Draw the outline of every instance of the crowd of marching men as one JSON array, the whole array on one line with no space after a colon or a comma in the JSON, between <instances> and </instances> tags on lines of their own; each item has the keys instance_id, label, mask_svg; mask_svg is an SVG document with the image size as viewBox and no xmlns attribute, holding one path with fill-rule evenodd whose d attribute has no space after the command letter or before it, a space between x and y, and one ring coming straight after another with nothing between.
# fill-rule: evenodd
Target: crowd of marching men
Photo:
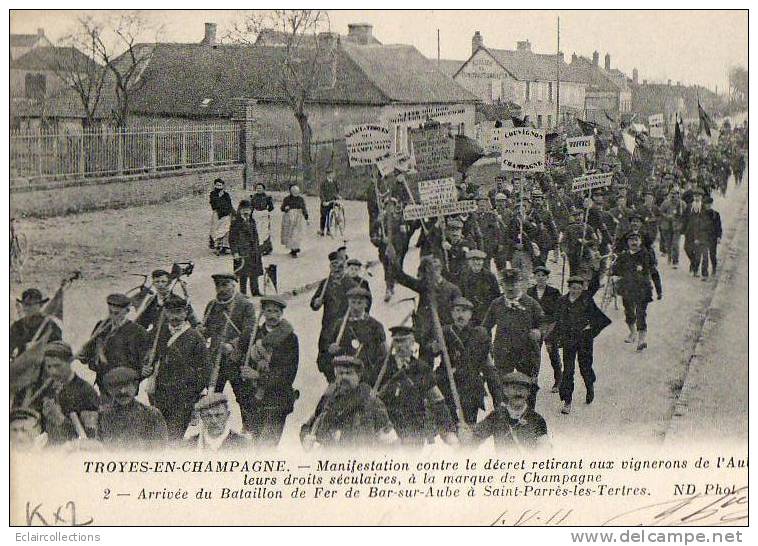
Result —
<instances>
[{"instance_id":1,"label":"crowd of marching men","mask_svg":"<svg viewBox=\"0 0 758 546\"><path fill-rule=\"evenodd\" d=\"M304 449L400 446L420 447L438 438L451 445L475 445L492 436L497 448L522 450L549 445L545 419L535 411L543 344L553 371L553 384L542 390L561 397L563 415L572 412L577 362L587 405L595 400L594 339L611 323L603 309L620 297L629 334L625 341L640 353L647 348L647 305L664 294L657 253L673 268L678 267L682 235L691 275L707 280L718 268L717 252L722 233L719 213L712 209L714 192L726 193L730 174L740 185L746 165L747 125L723 129L717 145L693 139L673 157L667 145L650 143L635 157L606 155L589 167L612 174L612 185L587 195L570 191L575 159L528 178L498 176L489 192L460 181L459 198L479 200L479 212L428 220L404 221L401 210L414 201L404 172L377 179L367 193L371 242L378 248L386 286L385 301L391 301L397 283L417 293L415 310L389 329L370 314L374 299L360 261L349 257L345 246L329 254L330 272L315 290L309 307L322 315L316 365L329 384L308 421L301 426L300 437ZM90 338L76 353L66 342L49 300L35 288L26 289L19 300L25 316L11 325L11 440L20 449L75 445L84 449L154 449L172 446L206 450L276 447L300 394L293 386L300 364L299 336L286 317L287 302L279 296L258 295L256 269L213 274L216 296L198 316L187 298L187 270L177 264L170 271L155 269L150 290L131 296L112 293L107 299L108 317L95 325ZM248 201L239 208L234 242L256 227L250 209L272 211L268 200L255 207ZM416 231L421 260L415 275L404 270L403 263ZM223 392L229 383L241 412L242 431L230 430L231 403ZM95 373L94 386L77 375L71 364L78 360ZM150 404L136 400L141 389ZM244 294L248 281L255 300Z\"/></svg>"}]
</instances>

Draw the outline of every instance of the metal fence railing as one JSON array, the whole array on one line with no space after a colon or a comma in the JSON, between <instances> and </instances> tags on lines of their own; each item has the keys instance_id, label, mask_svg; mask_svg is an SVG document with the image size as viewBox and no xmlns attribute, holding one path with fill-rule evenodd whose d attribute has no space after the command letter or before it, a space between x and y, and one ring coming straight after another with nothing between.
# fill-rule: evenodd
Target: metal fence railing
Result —
<instances>
[{"instance_id":1,"label":"metal fence railing","mask_svg":"<svg viewBox=\"0 0 758 546\"><path fill-rule=\"evenodd\" d=\"M98 177L230 164L242 162L240 141L241 127L234 122L181 126L159 126L131 127L124 129L103 128L89 131L67 132L10 132L10 184L33 180L54 180L75 177Z\"/></svg>"}]
</instances>

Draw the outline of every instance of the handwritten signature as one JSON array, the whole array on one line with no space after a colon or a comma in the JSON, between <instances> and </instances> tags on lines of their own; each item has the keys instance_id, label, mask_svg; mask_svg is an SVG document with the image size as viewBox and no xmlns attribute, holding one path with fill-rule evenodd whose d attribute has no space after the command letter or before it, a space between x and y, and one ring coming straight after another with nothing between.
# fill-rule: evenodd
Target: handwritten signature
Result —
<instances>
[{"instance_id":1,"label":"handwritten signature","mask_svg":"<svg viewBox=\"0 0 758 546\"><path fill-rule=\"evenodd\" d=\"M732 526L747 523L748 515L748 485L727 494L716 497L699 494L641 506L616 515L600 524L606 526L683 526L687 525L708 526ZM494 526L550 526L571 525L570 517L574 513L574 509L560 509L553 511L544 511L537 509L529 509L509 514L506 509L489 525Z\"/></svg>"},{"instance_id":2,"label":"handwritten signature","mask_svg":"<svg viewBox=\"0 0 758 546\"><path fill-rule=\"evenodd\" d=\"M92 525L94 520L92 517L80 519L77 510L76 505L74 501L69 501L50 510L44 508L42 503L34 505L28 501L26 503L26 526L83 526Z\"/></svg>"}]
</instances>

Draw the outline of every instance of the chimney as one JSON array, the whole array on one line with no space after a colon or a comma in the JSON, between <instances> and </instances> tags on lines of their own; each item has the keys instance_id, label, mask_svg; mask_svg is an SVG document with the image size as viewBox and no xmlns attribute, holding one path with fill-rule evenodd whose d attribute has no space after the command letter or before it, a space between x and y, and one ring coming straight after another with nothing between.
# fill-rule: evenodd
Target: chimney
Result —
<instances>
[{"instance_id":1,"label":"chimney","mask_svg":"<svg viewBox=\"0 0 758 546\"><path fill-rule=\"evenodd\" d=\"M634 84L637 84L638 82L638 72L637 68L634 68L632 72L632 80Z\"/></svg>"},{"instance_id":2,"label":"chimney","mask_svg":"<svg viewBox=\"0 0 758 546\"><path fill-rule=\"evenodd\" d=\"M209 23L205 22L205 34L201 44L206 45L213 47L217 46L216 39L217 27L216 23Z\"/></svg>"},{"instance_id":3,"label":"chimney","mask_svg":"<svg viewBox=\"0 0 758 546\"><path fill-rule=\"evenodd\" d=\"M45 33L44 28L38 28L37 31L37 36L40 37L40 38L45 36Z\"/></svg>"},{"instance_id":4,"label":"chimney","mask_svg":"<svg viewBox=\"0 0 758 546\"><path fill-rule=\"evenodd\" d=\"M610 71L611 69L611 57L609 53L606 53L604 60L605 62L605 69L606 71Z\"/></svg>"},{"instance_id":5,"label":"chimney","mask_svg":"<svg viewBox=\"0 0 758 546\"><path fill-rule=\"evenodd\" d=\"M472 38L472 54L476 52L479 48L484 47L484 42L483 37L478 29L474 34Z\"/></svg>"},{"instance_id":6,"label":"chimney","mask_svg":"<svg viewBox=\"0 0 758 546\"><path fill-rule=\"evenodd\" d=\"M672 80L670 79L667 80L667 85L670 87L672 83Z\"/></svg>"},{"instance_id":7,"label":"chimney","mask_svg":"<svg viewBox=\"0 0 758 546\"><path fill-rule=\"evenodd\" d=\"M354 43L362 45L367 45L371 43L373 37L372 33L373 27L371 24L363 23L353 23L348 25L348 39Z\"/></svg>"},{"instance_id":8,"label":"chimney","mask_svg":"<svg viewBox=\"0 0 758 546\"><path fill-rule=\"evenodd\" d=\"M529 40L527 40L529 39L521 41L517 41L516 48L517 46L517 51L524 51L531 52L531 44Z\"/></svg>"},{"instance_id":9,"label":"chimney","mask_svg":"<svg viewBox=\"0 0 758 546\"><path fill-rule=\"evenodd\" d=\"M577 54L574 52L573 54L572 52L571 63L572 64L573 64L577 62L578 58Z\"/></svg>"},{"instance_id":10,"label":"chimney","mask_svg":"<svg viewBox=\"0 0 758 546\"><path fill-rule=\"evenodd\" d=\"M318 40L319 48L326 49L336 47L338 40L338 34L333 32L323 31L325 32L319 32L318 36Z\"/></svg>"},{"instance_id":11,"label":"chimney","mask_svg":"<svg viewBox=\"0 0 758 546\"><path fill-rule=\"evenodd\" d=\"M648 81L645 79L643 79L643 85L647 85Z\"/></svg>"},{"instance_id":12,"label":"chimney","mask_svg":"<svg viewBox=\"0 0 758 546\"><path fill-rule=\"evenodd\" d=\"M565 62L564 53L561 51L559 51L557 55L558 55L558 60L560 63L564 63Z\"/></svg>"},{"instance_id":13,"label":"chimney","mask_svg":"<svg viewBox=\"0 0 758 546\"><path fill-rule=\"evenodd\" d=\"M592 58L593 62L594 65L597 66L599 65L599 52L594 50Z\"/></svg>"}]
</instances>

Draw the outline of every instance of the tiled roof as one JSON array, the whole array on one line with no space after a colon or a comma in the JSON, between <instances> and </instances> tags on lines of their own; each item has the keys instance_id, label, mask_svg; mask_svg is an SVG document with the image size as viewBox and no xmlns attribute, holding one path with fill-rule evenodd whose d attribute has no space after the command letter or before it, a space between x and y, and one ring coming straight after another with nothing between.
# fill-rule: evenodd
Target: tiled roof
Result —
<instances>
[{"instance_id":1,"label":"tiled roof","mask_svg":"<svg viewBox=\"0 0 758 546\"><path fill-rule=\"evenodd\" d=\"M227 115L233 112L236 98L249 98L264 101L280 102L286 99L279 82L284 70L286 52L281 46L238 45L164 44L155 44L150 61L141 76L142 83L132 102L132 112L152 115L199 116ZM430 103L441 102L475 102L477 98L439 71L412 46L362 46L343 43L336 50L334 62L327 62L316 66L322 84L315 89L308 101L314 103L382 105L397 102ZM304 63L308 58L308 50L303 50Z\"/></svg>"},{"instance_id":2,"label":"tiled roof","mask_svg":"<svg viewBox=\"0 0 758 546\"><path fill-rule=\"evenodd\" d=\"M10 63L10 69L35 70L54 70L58 67L86 67L88 63L93 63L95 62L77 49L73 47L40 47L31 50Z\"/></svg>"},{"instance_id":3,"label":"tiled roof","mask_svg":"<svg viewBox=\"0 0 758 546\"><path fill-rule=\"evenodd\" d=\"M38 34L10 34L10 47L30 47L36 44L40 37Z\"/></svg>"},{"instance_id":4,"label":"tiled roof","mask_svg":"<svg viewBox=\"0 0 758 546\"><path fill-rule=\"evenodd\" d=\"M451 77L455 75L463 65L466 62L464 61L441 59L438 65L441 71Z\"/></svg>"},{"instance_id":5,"label":"tiled roof","mask_svg":"<svg viewBox=\"0 0 758 546\"><path fill-rule=\"evenodd\" d=\"M580 56L573 60L569 66L579 80L588 84L588 91L617 92L619 88L606 73L603 69L596 65L589 59Z\"/></svg>"},{"instance_id":6,"label":"tiled roof","mask_svg":"<svg viewBox=\"0 0 758 546\"><path fill-rule=\"evenodd\" d=\"M29 117L37 118L42 116L52 118L86 118L80 96L73 89L66 89L55 95L49 96L42 100L38 100L22 98L13 98L10 105L10 112L12 116ZM112 91L103 88L95 115L96 118L102 119L110 117L115 101Z\"/></svg>"},{"instance_id":7,"label":"tiled roof","mask_svg":"<svg viewBox=\"0 0 758 546\"><path fill-rule=\"evenodd\" d=\"M290 33L273 29L263 29L258 35L256 39L256 45L286 45L289 41L291 37ZM349 35L339 35L339 39L343 42L353 42L354 38ZM371 35L371 44L376 45L381 45L381 42L375 37ZM304 36L304 39L308 41L313 41L318 38L314 35L312 36Z\"/></svg>"},{"instance_id":8,"label":"tiled roof","mask_svg":"<svg viewBox=\"0 0 758 546\"><path fill-rule=\"evenodd\" d=\"M348 44L342 44L344 49L349 57L358 65L365 76L378 87L391 102L410 103L445 103L478 102L478 98L441 71L437 69L436 62L426 58L414 47L409 45L359 46Z\"/></svg>"},{"instance_id":9,"label":"tiled roof","mask_svg":"<svg viewBox=\"0 0 758 546\"><path fill-rule=\"evenodd\" d=\"M556 81L557 63L556 54L540 54L525 50L507 50L486 48L497 62L501 65L519 81ZM578 82L584 81L571 66L561 60L560 67L560 73L561 81Z\"/></svg>"}]
</instances>

